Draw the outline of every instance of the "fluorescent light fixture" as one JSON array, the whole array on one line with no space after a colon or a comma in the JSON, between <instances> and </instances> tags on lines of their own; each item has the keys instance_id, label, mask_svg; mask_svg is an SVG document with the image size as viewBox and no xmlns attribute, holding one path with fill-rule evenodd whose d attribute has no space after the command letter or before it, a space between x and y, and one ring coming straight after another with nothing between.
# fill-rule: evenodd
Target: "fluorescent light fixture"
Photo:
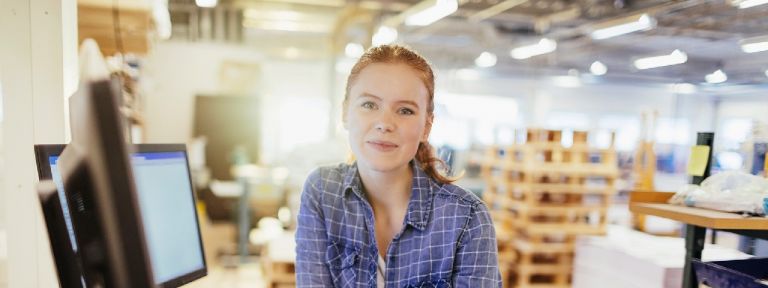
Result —
<instances>
[{"instance_id":1,"label":"fluorescent light fixture","mask_svg":"<svg viewBox=\"0 0 768 288\"><path fill-rule=\"evenodd\" d=\"M765 4L768 4L768 0L743 0L739 1L737 0L738 1L733 1L733 4L737 6L741 9L744 9Z\"/></svg>"},{"instance_id":2,"label":"fluorescent light fixture","mask_svg":"<svg viewBox=\"0 0 768 288\"><path fill-rule=\"evenodd\" d=\"M538 43L530 45L518 47L510 51L510 56L514 58L519 60L526 59L536 56L544 54L550 53L556 50L557 46L556 41L545 38L542 38Z\"/></svg>"},{"instance_id":3,"label":"fluorescent light fixture","mask_svg":"<svg viewBox=\"0 0 768 288\"><path fill-rule=\"evenodd\" d=\"M495 54L488 52L482 52L475 60L475 64L476 66L484 68L491 67L495 66L497 62L497 57Z\"/></svg>"},{"instance_id":4,"label":"fluorescent light fixture","mask_svg":"<svg viewBox=\"0 0 768 288\"><path fill-rule=\"evenodd\" d=\"M205 8L211 8L216 6L218 2L218 0L195 0L197 6Z\"/></svg>"},{"instance_id":5,"label":"fluorescent light fixture","mask_svg":"<svg viewBox=\"0 0 768 288\"><path fill-rule=\"evenodd\" d=\"M762 36L749 38L739 41L742 51L746 53L753 53L757 52L768 51L768 35Z\"/></svg>"},{"instance_id":6,"label":"fluorescent light fixture","mask_svg":"<svg viewBox=\"0 0 768 288\"><path fill-rule=\"evenodd\" d=\"M579 71L575 69L568 69L568 75L562 76L555 76L551 77L552 81L555 86L567 88L574 88L582 86L582 82Z\"/></svg>"},{"instance_id":7,"label":"fluorescent light fixture","mask_svg":"<svg viewBox=\"0 0 768 288\"><path fill-rule=\"evenodd\" d=\"M358 58L363 55L365 51L362 45L357 43L348 43L345 48L345 55L350 58Z\"/></svg>"},{"instance_id":8,"label":"fluorescent light fixture","mask_svg":"<svg viewBox=\"0 0 768 288\"><path fill-rule=\"evenodd\" d=\"M693 94L697 91L697 87L695 85L688 83L676 83L678 84L674 84L670 85L670 89L673 93L680 94Z\"/></svg>"},{"instance_id":9,"label":"fluorescent light fixture","mask_svg":"<svg viewBox=\"0 0 768 288\"><path fill-rule=\"evenodd\" d=\"M768 77L768 70L766 70L765 73L766 77Z\"/></svg>"},{"instance_id":10,"label":"fluorescent light fixture","mask_svg":"<svg viewBox=\"0 0 768 288\"><path fill-rule=\"evenodd\" d=\"M372 45L376 46L380 45L389 44L393 42L397 39L398 35L397 30L391 27L387 26L381 26L374 35L372 39Z\"/></svg>"},{"instance_id":11,"label":"fluorescent light fixture","mask_svg":"<svg viewBox=\"0 0 768 288\"><path fill-rule=\"evenodd\" d=\"M652 17L646 14L640 14L642 15L632 17L628 23L625 19L604 24L608 27L594 30L590 35L593 39L599 40L606 39L634 32L648 30L654 28L656 25L656 20Z\"/></svg>"},{"instance_id":12,"label":"fluorescent light fixture","mask_svg":"<svg viewBox=\"0 0 768 288\"><path fill-rule=\"evenodd\" d=\"M604 64L599 61L596 61L592 63L590 67L590 72L595 75L599 76L603 75L607 73L607 68Z\"/></svg>"},{"instance_id":13,"label":"fluorescent light fixture","mask_svg":"<svg viewBox=\"0 0 768 288\"><path fill-rule=\"evenodd\" d=\"M418 4L417 4L406 12L408 15L405 20L405 24L409 26L427 26L457 11L458 7L458 0L425 0Z\"/></svg>"},{"instance_id":14,"label":"fluorescent light fixture","mask_svg":"<svg viewBox=\"0 0 768 288\"><path fill-rule=\"evenodd\" d=\"M687 54L681 51L676 49L671 54L667 55L658 56L643 58L638 59L634 61L634 66L638 69L648 69L661 67L680 64L687 62Z\"/></svg>"},{"instance_id":15,"label":"fluorescent light fixture","mask_svg":"<svg viewBox=\"0 0 768 288\"><path fill-rule=\"evenodd\" d=\"M706 81L713 84L722 83L726 81L728 79L726 74L720 69L718 69L712 73L705 76Z\"/></svg>"}]
</instances>

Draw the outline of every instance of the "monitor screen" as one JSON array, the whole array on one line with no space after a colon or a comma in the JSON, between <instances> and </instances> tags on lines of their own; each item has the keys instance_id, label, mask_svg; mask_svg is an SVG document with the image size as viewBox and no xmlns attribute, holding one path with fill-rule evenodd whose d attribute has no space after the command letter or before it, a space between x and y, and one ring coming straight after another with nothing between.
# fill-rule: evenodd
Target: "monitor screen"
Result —
<instances>
[{"instance_id":1,"label":"monitor screen","mask_svg":"<svg viewBox=\"0 0 768 288\"><path fill-rule=\"evenodd\" d=\"M185 149L184 145L166 145L140 144L131 156L131 161L134 174L149 252L156 284L167 287L172 282L188 282L203 276L206 268L198 226L194 195L192 188ZM58 193L63 196L63 183L56 163L64 145L40 145L49 146L48 153L38 153L38 158L45 157L51 172L40 170L41 178L54 180L58 189ZM60 197L72 247L76 252L77 246L66 202L66 197Z\"/></svg>"}]
</instances>

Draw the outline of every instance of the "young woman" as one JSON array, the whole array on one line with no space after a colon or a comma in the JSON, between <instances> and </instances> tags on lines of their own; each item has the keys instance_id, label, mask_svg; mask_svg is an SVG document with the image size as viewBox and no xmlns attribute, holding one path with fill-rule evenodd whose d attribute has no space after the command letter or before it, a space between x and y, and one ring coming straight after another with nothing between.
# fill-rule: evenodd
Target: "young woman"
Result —
<instances>
[{"instance_id":1,"label":"young woman","mask_svg":"<svg viewBox=\"0 0 768 288\"><path fill-rule=\"evenodd\" d=\"M353 164L319 168L310 175L305 184L298 217L296 274L298 287L501 287L495 233L487 208L475 195L455 185L437 171L440 160L435 157L427 140L432 125L434 105L434 75L427 61L412 50L400 46L386 45L369 49L354 66L348 78L343 106L343 122L349 133L349 142L356 160Z\"/></svg>"}]
</instances>

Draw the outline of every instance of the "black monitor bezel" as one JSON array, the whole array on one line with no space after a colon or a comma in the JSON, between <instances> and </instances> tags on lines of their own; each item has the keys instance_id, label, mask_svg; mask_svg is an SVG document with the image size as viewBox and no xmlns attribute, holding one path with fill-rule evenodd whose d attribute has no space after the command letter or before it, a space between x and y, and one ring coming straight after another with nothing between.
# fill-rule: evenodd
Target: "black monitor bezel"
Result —
<instances>
[{"instance_id":1,"label":"black monitor bezel","mask_svg":"<svg viewBox=\"0 0 768 288\"><path fill-rule=\"evenodd\" d=\"M199 245L203 261L203 266L202 268L158 284L157 287L168 288L173 288L181 286L201 278L207 275L207 260L205 256L200 228L199 217L197 209L197 196L190 176L189 183L193 193L192 197L198 238ZM37 144L34 147L36 157L39 180L52 180L50 168L49 157L54 156L60 156L66 146L65 144ZM188 156L185 144L132 144L130 153L177 152L184 152L187 170L187 174L191 176L191 172L189 168Z\"/></svg>"}]
</instances>

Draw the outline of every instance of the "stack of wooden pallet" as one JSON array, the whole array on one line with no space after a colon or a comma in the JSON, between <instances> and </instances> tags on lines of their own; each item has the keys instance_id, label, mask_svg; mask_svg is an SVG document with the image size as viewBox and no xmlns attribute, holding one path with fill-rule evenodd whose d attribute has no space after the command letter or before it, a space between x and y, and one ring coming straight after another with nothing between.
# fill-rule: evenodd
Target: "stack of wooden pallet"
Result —
<instances>
[{"instance_id":1,"label":"stack of wooden pallet","mask_svg":"<svg viewBox=\"0 0 768 288\"><path fill-rule=\"evenodd\" d=\"M572 145L562 145L563 131L527 129L525 142L501 147L489 147L484 161L482 173L487 185L483 197L490 208L497 228L502 274L506 287L569 287L570 283L575 236L580 235L596 235L606 233L607 211L612 196L615 192L614 184L619 174L612 135L609 148L589 148L587 132L572 132Z\"/></svg>"}]
</instances>

